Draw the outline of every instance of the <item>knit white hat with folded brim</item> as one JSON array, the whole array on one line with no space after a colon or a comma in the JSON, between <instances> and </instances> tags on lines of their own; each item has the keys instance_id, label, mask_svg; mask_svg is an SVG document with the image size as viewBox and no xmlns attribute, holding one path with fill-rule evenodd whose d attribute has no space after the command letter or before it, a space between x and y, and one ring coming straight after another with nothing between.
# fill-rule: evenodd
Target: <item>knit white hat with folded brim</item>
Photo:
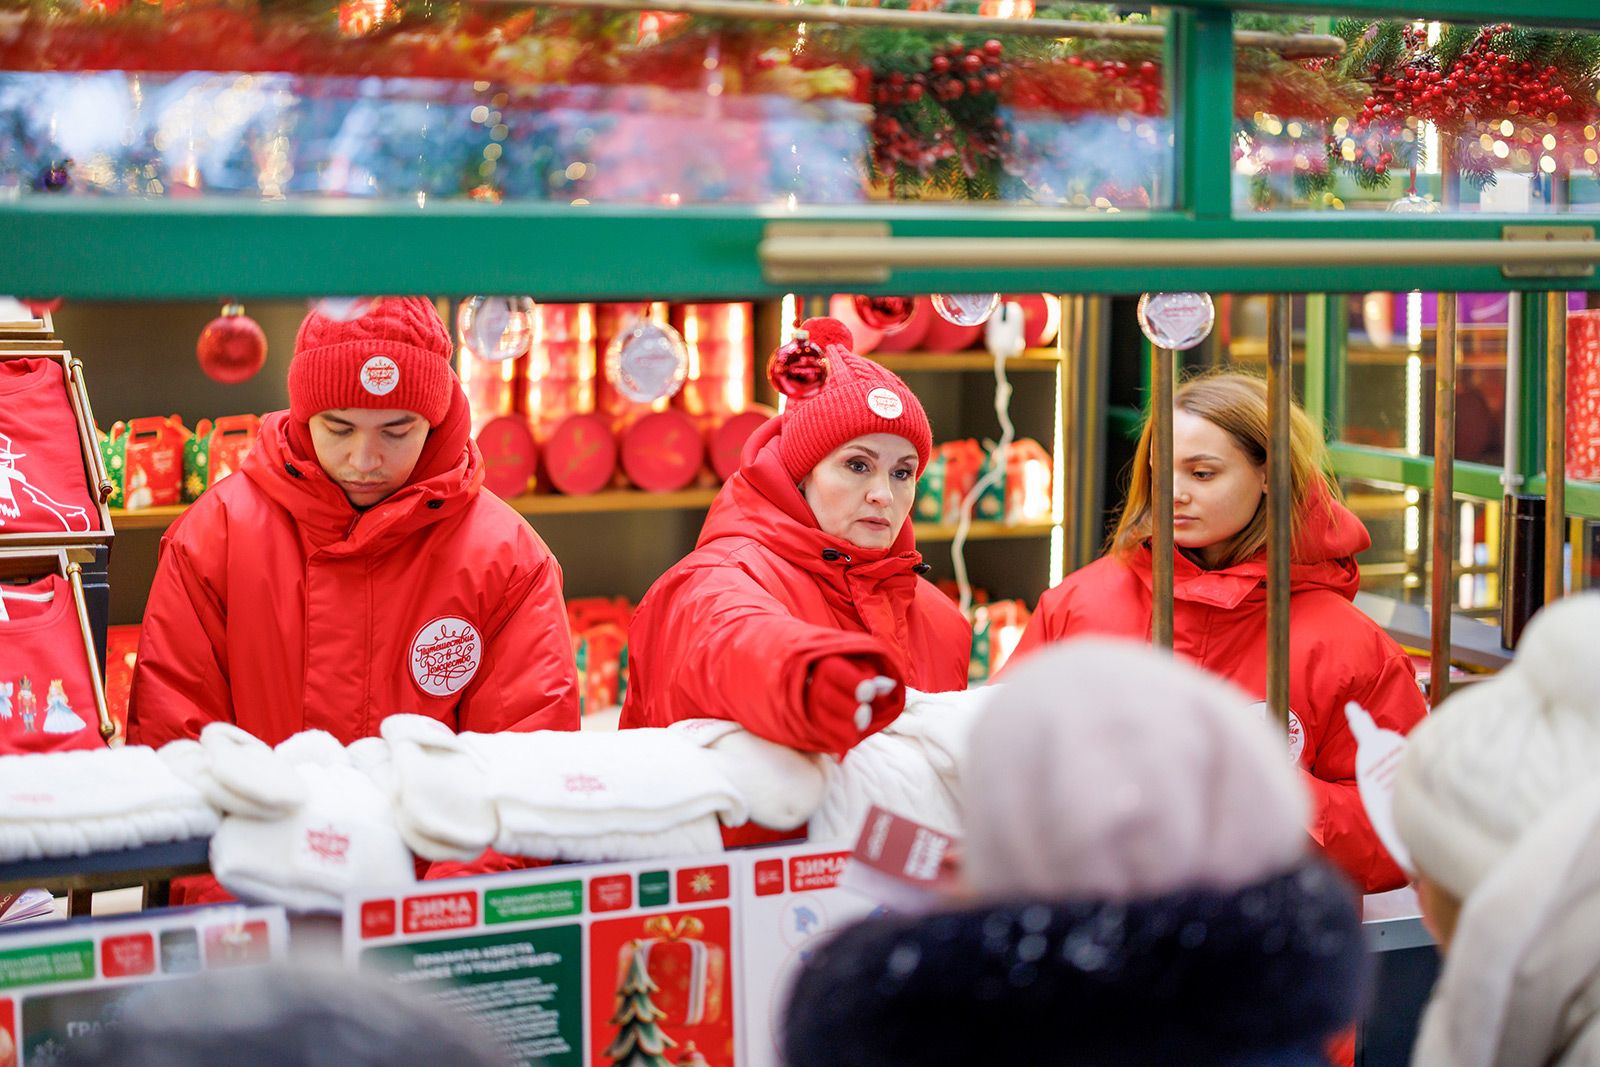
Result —
<instances>
[{"instance_id":1,"label":"knit white hat with folded brim","mask_svg":"<svg viewBox=\"0 0 1600 1067\"><path fill-rule=\"evenodd\" d=\"M1513 664L1492 679L1465 687L1446 701L1410 734L1395 786L1394 812L1397 828L1418 871L1464 901L1539 817L1595 778L1600 762L1600 595L1586 594L1564 599L1538 613L1526 631Z\"/></svg>"},{"instance_id":2,"label":"knit white hat with folded brim","mask_svg":"<svg viewBox=\"0 0 1600 1067\"><path fill-rule=\"evenodd\" d=\"M993 692L973 731L964 775L966 879L979 897L1129 900L1200 888L1230 891L1282 873L1305 857L1309 798L1282 738L1252 707L1243 691L1195 667L1132 642L1090 637L1045 649L1009 671Z\"/></svg>"}]
</instances>

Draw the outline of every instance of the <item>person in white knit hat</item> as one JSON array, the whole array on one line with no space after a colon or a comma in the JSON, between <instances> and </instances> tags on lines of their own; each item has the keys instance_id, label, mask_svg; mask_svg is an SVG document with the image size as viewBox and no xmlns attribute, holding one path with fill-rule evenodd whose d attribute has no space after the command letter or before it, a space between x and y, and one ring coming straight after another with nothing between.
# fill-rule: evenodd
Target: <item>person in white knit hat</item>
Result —
<instances>
[{"instance_id":1,"label":"person in white knit hat","mask_svg":"<svg viewBox=\"0 0 1600 1067\"><path fill-rule=\"evenodd\" d=\"M1567 598L1541 612L1527 629L1514 663L1497 677L1459 691L1412 733L1395 782L1394 813L1397 829L1411 857L1425 921L1445 954L1444 968L1421 1025L1413 1062L1418 1067L1586 1067L1600 1064L1600 716L1600 595Z\"/></svg>"},{"instance_id":2,"label":"person in white knit hat","mask_svg":"<svg viewBox=\"0 0 1600 1067\"><path fill-rule=\"evenodd\" d=\"M1365 965L1354 890L1312 847L1303 823L1310 799L1278 736L1250 709L1246 693L1190 665L1130 641L1083 638L1042 650L995 687L973 731L961 778L966 799L963 876L970 894L924 916L874 916L844 930L809 955L794 986L783 1036L784 1059L792 1067L938 1067L982 1063L1059 1067L1328 1067L1327 1045L1354 1020Z\"/></svg>"}]
</instances>

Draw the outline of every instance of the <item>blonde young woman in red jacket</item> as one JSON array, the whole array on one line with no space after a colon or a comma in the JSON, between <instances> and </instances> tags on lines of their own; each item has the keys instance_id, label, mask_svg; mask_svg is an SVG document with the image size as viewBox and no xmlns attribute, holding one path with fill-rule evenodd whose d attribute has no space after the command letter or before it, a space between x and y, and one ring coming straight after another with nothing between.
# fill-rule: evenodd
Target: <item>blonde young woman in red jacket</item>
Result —
<instances>
[{"instance_id":1,"label":"blonde young woman in red jacket","mask_svg":"<svg viewBox=\"0 0 1600 1067\"><path fill-rule=\"evenodd\" d=\"M1366 528L1339 502L1337 486L1326 476L1321 438L1298 405L1292 413L1291 478L1294 503L1290 638L1290 746L1315 800L1310 835L1367 893L1397 888L1407 880L1379 843L1358 797L1354 768L1356 747L1342 709L1355 700L1372 712L1379 725L1405 733L1425 715L1425 705L1408 655L1351 602L1360 582L1355 556L1371 545ZM1266 683L1266 459L1268 423L1265 382L1241 374L1219 374L1191 380L1177 390L1174 402L1174 630L1176 651L1264 700ZM1151 621L1151 429L1148 420L1138 443L1129 493L1107 555L1074 573L1043 596L1016 651L1014 662L1045 643L1088 634L1149 638Z\"/></svg>"},{"instance_id":2,"label":"blonde young woman in red jacket","mask_svg":"<svg viewBox=\"0 0 1600 1067\"><path fill-rule=\"evenodd\" d=\"M934 692L965 689L971 630L953 603L924 578L909 519L916 481L931 455L931 431L923 407L898 376L848 350L854 341L838 320L813 318L804 326L829 355L831 375L817 396L794 403L760 429L746 445L741 467L717 495L693 552L661 577L644 598L630 628L629 685L620 723L625 727L663 726L684 718L711 717L735 720L762 737L799 749L840 754L893 720L903 707L905 687Z\"/></svg>"}]
</instances>

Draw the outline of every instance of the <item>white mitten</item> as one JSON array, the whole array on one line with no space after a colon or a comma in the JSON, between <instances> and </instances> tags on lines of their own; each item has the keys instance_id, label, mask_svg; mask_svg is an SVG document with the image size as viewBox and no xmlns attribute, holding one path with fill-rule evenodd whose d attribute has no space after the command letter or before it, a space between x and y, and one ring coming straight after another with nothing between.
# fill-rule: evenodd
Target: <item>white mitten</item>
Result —
<instances>
[{"instance_id":1,"label":"white mitten","mask_svg":"<svg viewBox=\"0 0 1600 1067\"><path fill-rule=\"evenodd\" d=\"M306 790L307 802L288 815L271 821L230 815L212 837L210 849L213 873L226 888L242 897L281 904L296 911L340 913L345 895L367 888L413 882L415 876L411 855L399 832L389 801L366 774L351 766L304 763L295 768Z\"/></svg>"},{"instance_id":2,"label":"white mitten","mask_svg":"<svg viewBox=\"0 0 1600 1067\"><path fill-rule=\"evenodd\" d=\"M735 727L708 743L708 751L722 772L744 798L751 821L773 830L789 830L804 824L821 804L826 784L819 755L801 752L762 738L730 723Z\"/></svg>"},{"instance_id":3,"label":"white mitten","mask_svg":"<svg viewBox=\"0 0 1600 1067\"><path fill-rule=\"evenodd\" d=\"M277 754L262 741L236 726L220 722L207 725L201 733L200 744L210 759L210 774L224 797L223 810L265 817L287 814L305 801L305 786L290 762Z\"/></svg>"},{"instance_id":4,"label":"white mitten","mask_svg":"<svg viewBox=\"0 0 1600 1067\"><path fill-rule=\"evenodd\" d=\"M379 730L389 745L395 791L396 819L406 841L418 855L430 860L473 860L493 843L499 828L488 768L442 723L419 715L394 715L383 720Z\"/></svg>"},{"instance_id":5,"label":"white mitten","mask_svg":"<svg viewBox=\"0 0 1600 1067\"><path fill-rule=\"evenodd\" d=\"M183 739L167 743L158 751L158 755L175 776L188 783L203 797L207 804L221 814L241 814L267 819L279 817L287 810L281 803L265 805L248 796L239 794L218 781L213 774L213 757L198 741Z\"/></svg>"},{"instance_id":6,"label":"white mitten","mask_svg":"<svg viewBox=\"0 0 1600 1067\"><path fill-rule=\"evenodd\" d=\"M274 751L294 765L311 764L326 766L349 765L352 760L346 749L331 733L320 730L309 730L297 733L276 746Z\"/></svg>"}]
</instances>

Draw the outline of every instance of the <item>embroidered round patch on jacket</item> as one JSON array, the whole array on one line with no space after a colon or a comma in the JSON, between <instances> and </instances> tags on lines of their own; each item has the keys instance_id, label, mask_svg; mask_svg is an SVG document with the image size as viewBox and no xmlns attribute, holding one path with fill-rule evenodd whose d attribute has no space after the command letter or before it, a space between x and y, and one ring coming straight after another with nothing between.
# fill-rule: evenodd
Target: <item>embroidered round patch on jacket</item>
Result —
<instances>
[{"instance_id":1,"label":"embroidered round patch on jacket","mask_svg":"<svg viewBox=\"0 0 1600 1067\"><path fill-rule=\"evenodd\" d=\"M364 363L359 373L359 379L362 386L369 393L378 396L383 396L393 391L399 384L400 372L397 364L387 356L374 355Z\"/></svg>"},{"instance_id":2,"label":"embroidered round patch on jacket","mask_svg":"<svg viewBox=\"0 0 1600 1067\"><path fill-rule=\"evenodd\" d=\"M455 616L435 618L421 628L411 643L409 657L410 670L415 683L425 694L440 697L453 695L470 683L481 663L482 641L479 632L470 622Z\"/></svg>"},{"instance_id":3,"label":"embroidered round patch on jacket","mask_svg":"<svg viewBox=\"0 0 1600 1067\"><path fill-rule=\"evenodd\" d=\"M1290 757L1296 764L1300 763L1305 750L1306 738L1305 731L1300 717L1291 709L1288 715L1288 735L1287 740ZM1269 714L1268 704L1264 701L1259 701L1249 706L1265 719Z\"/></svg>"},{"instance_id":4,"label":"embroidered round patch on jacket","mask_svg":"<svg viewBox=\"0 0 1600 1067\"><path fill-rule=\"evenodd\" d=\"M866 398L867 407L875 414L886 419L895 419L901 416L903 412L903 404L899 396L890 389L879 387L870 391Z\"/></svg>"}]
</instances>

